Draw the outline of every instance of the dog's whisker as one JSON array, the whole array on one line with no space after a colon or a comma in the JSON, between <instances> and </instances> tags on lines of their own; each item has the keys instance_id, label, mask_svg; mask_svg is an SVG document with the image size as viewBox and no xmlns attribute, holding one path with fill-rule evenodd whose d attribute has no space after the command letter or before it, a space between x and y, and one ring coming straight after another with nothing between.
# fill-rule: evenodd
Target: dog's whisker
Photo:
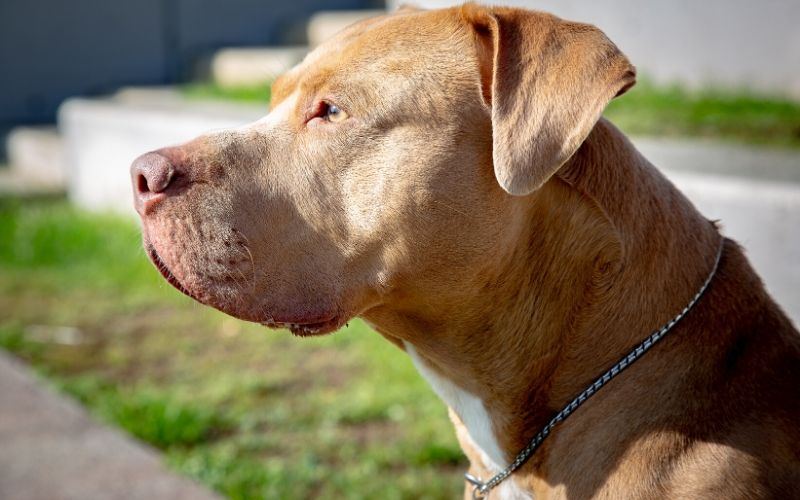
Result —
<instances>
[{"instance_id":1,"label":"dog's whisker","mask_svg":"<svg viewBox=\"0 0 800 500\"><path fill-rule=\"evenodd\" d=\"M252 253L246 243L243 247L247 253L251 266L252 281L251 283L252 285L251 292L254 292L257 286L256 267L254 259Z\"/></svg>"}]
</instances>

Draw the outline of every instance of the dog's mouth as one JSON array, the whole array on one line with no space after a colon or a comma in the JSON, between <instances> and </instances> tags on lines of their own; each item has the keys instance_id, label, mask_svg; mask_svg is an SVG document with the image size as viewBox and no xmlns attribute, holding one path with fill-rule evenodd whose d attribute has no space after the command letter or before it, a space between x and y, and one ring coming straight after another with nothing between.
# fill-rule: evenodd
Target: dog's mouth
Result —
<instances>
[{"instance_id":1,"label":"dog's mouth","mask_svg":"<svg viewBox=\"0 0 800 500\"><path fill-rule=\"evenodd\" d=\"M338 314L331 318L323 321L303 323L297 323L277 321L270 319L259 323L270 328L279 328L288 329L293 335L301 337L306 337L324 335L336 331L344 324Z\"/></svg>"},{"instance_id":2,"label":"dog's mouth","mask_svg":"<svg viewBox=\"0 0 800 500\"><path fill-rule=\"evenodd\" d=\"M169 269L165 262L160 257L152 244L146 244L146 251L151 260L159 272L166 281L182 293L196 300L199 300L184 287Z\"/></svg>"},{"instance_id":3,"label":"dog's mouth","mask_svg":"<svg viewBox=\"0 0 800 500\"><path fill-rule=\"evenodd\" d=\"M258 318L231 314L242 319L262 324L264 326L275 329L288 329L294 336L306 337L324 335L336 331L345 324L346 320L344 315L337 312L308 320L304 319L289 319L275 318L270 316ZM168 266L159 255L154 246L148 243L145 247L149 257L159 272L166 281L182 293L195 300L205 303L183 286L176 276L172 273ZM232 312L224 311L229 314Z\"/></svg>"}]
</instances>

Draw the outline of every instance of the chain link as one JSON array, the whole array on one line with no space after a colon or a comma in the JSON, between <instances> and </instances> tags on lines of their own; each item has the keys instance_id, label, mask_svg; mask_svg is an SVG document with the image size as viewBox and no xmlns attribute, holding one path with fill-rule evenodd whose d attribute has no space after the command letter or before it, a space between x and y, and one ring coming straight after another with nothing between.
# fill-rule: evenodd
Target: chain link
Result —
<instances>
[{"instance_id":1,"label":"chain link","mask_svg":"<svg viewBox=\"0 0 800 500\"><path fill-rule=\"evenodd\" d=\"M717 271L723 251L724 243L724 238L719 247L712 270L699 290L684 308L673 318L667 323L649 336L598 378L558 412L540 431L506 468L485 482L470 474L465 474L466 480L474 486L473 493L473 499L483 499L495 487L507 478L530 458L557 424L564 420L608 382L618 375L645 353L667 334L694 306L706 291Z\"/></svg>"}]
</instances>

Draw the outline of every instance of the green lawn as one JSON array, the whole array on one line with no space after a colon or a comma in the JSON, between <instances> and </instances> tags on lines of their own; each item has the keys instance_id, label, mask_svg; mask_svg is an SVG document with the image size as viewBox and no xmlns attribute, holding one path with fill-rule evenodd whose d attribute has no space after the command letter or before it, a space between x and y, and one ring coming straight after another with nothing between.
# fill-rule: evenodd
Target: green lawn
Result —
<instances>
[{"instance_id":1,"label":"green lawn","mask_svg":"<svg viewBox=\"0 0 800 500\"><path fill-rule=\"evenodd\" d=\"M713 89L691 91L679 86L666 87L653 85L644 77L629 92L611 102L604 114L628 134L718 139L779 146L800 147L800 103L777 97L764 96L742 91L738 92ZM240 88L227 88L209 84L192 84L183 88L187 98L225 100L266 105L270 99L269 86Z\"/></svg>"},{"instance_id":2,"label":"green lawn","mask_svg":"<svg viewBox=\"0 0 800 500\"><path fill-rule=\"evenodd\" d=\"M138 229L132 220L81 213L60 200L20 201L0 199L0 345L31 363L49 382L84 402L94 414L163 450L170 466L232 498L382 498L457 498L461 493L465 463L444 407L416 372L405 355L357 320L331 337L302 339L236 320L194 303L166 284L147 261L140 247Z\"/></svg>"},{"instance_id":3,"label":"green lawn","mask_svg":"<svg viewBox=\"0 0 800 500\"><path fill-rule=\"evenodd\" d=\"M211 83L190 83L184 85L181 90L183 94L187 99L196 100L215 100L232 101L244 103L259 104L266 106L269 102L271 95L271 86L267 84L260 86L237 87L233 88L221 86Z\"/></svg>"},{"instance_id":4,"label":"green lawn","mask_svg":"<svg viewBox=\"0 0 800 500\"><path fill-rule=\"evenodd\" d=\"M645 80L640 82L624 95L611 101L604 115L629 135L648 135L720 139L780 146L800 147L800 103L775 97L763 96L743 91L739 92L710 89L691 91L679 86L658 87Z\"/></svg>"}]
</instances>

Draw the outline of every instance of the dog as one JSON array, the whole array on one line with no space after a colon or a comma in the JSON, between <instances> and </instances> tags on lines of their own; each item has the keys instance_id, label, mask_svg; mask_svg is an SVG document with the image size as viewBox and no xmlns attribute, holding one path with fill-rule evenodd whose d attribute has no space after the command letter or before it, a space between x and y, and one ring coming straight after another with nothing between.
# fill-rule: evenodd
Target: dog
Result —
<instances>
[{"instance_id":1,"label":"dog","mask_svg":"<svg viewBox=\"0 0 800 500\"><path fill-rule=\"evenodd\" d=\"M131 167L135 206L143 222L144 247L166 280L188 296L237 317L304 336L329 334L357 315L407 354L450 409L458 438L471 463L464 498L666 498L709 499L800 498L800 334L768 294L738 245L725 237L601 115L607 103L635 84L635 67L599 29L539 12L469 5L437 11L407 10L357 23L339 33L274 82L271 110L261 121L142 155Z\"/></svg>"}]
</instances>

